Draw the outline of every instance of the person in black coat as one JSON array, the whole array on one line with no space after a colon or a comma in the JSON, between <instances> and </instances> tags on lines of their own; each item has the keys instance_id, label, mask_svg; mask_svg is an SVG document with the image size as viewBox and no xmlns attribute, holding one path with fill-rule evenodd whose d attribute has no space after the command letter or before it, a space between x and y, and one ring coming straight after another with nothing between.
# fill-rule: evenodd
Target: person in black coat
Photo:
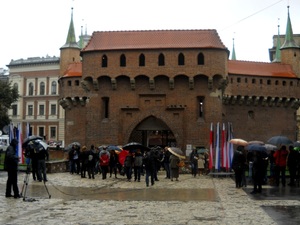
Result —
<instances>
[{"instance_id":1,"label":"person in black coat","mask_svg":"<svg viewBox=\"0 0 300 225\"><path fill-rule=\"evenodd\" d=\"M170 154L171 154L167 149L167 147L165 147L163 151L163 155L162 160L161 160L166 173L166 177L164 178L169 179L170 179L170 167L169 165L170 161L169 163Z\"/></svg>"},{"instance_id":2,"label":"person in black coat","mask_svg":"<svg viewBox=\"0 0 300 225\"><path fill-rule=\"evenodd\" d=\"M17 151L16 149L18 144L18 140L16 139L12 139L12 140L9 147L7 149L5 155L4 168L8 173L8 177L6 185L6 191L5 195L8 199L8 197L20 198L20 196L17 181L18 183L17 171L18 173L18 168L19 158L17 155ZM14 195L11 194L12 189L13 189Z\"/></svg>"},{"instance_id":3,"label":"person in black coat","mask_svg":"<svg viewBox=\"0 0 300 225\"><path fill-rule=\"evenodd\" d=\"M144 153L143 162L143 163L145 167L146 174L145 179L146 185L148 188L149 184L149 177L151 180L151 185L154 185L155 181L156 165L156 158L155 158L153 150L149 150Z\"/></svg>"},{"instance_id":4,"label":"person in black coat","mask_svg":"<svg viewBox=\"0 0 300 225\"><path fill-rule=\"evenodd\" d=\"M261 193L262 191L262 186L265 173L265 160L269 159L268 158L268 156L266 152L262 151L253 151L253 166L252 170L253 182L253 186L254 184L253 191L252 190L251 194Z\"/></svg>"},{"instance_id":5,"label":"person in black coat","mask_svg":"<svg viewBox=\"0 0 300 225\"><path fill-rule=\"evenodd\" d=\"M289 154L287 160L287 165L289 170L290 176L290 183L287 184L290 186L295 186L295 182L297 169L298 159L298 152L294 150L294 148L293 146L289 146Z\"/></svg>"},{"instance_id":6,"label":"person in black coat","mask_svg":"<svg viewBox=\"0 0 300 225\"><path fill-rule=\"evenodd\" d=\"M238 188L242 187L242 181L244 170L245 172L246 158L244 152L243 153L244 147L242 146L238 146L237 149L234 154L232 162L232 169L234 170L235 174L235 178L236 188Z\"/></svg>"},{"instance_id":7,"label":"person in black coat","mask_svg":"<svg viewBox=\"0 0 300 225\"><path fill-rule=\"evenodd\" d=\"M189 158L192 170L192 176L195 177L196 177L196 176L198 172L198 164L199 154L197 153L197 149L195 149L197 148L193 149L189 156Z\"/></svg>"},{"instance_id":8,"label":"person in black coat","mask_svg":"<svg viewBox=\"0 0 300 225\"><path fill-rule=\"evenodd\" d=\"M44 150L39 150L38 155L38 173L39 181L41 182L43 180L45 182L49 181L47 180L46 169L46 161L49 161L49 154L47 149L42 149Z\"/></svg>"}]
</instances>

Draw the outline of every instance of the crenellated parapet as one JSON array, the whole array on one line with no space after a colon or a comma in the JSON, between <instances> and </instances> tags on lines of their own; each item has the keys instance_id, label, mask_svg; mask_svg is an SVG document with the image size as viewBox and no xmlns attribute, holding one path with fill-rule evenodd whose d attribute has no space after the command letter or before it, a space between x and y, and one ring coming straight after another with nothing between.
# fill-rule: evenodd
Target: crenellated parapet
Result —
<instances>
[{"instance_id":1,"label":"crenellated parapet","mask_svg":"<svg viewBox=\"0 0 300 225\"><path fill-rule=\"evenodd\" d=\"M82 107L86 105L89 101L89 97L84 96L82 97L69 97L63 98L59 100L59 104L65 109L72 109L73 107L77 107L81 106Z\"/></svg>"},{"instance_id":2,"label":"crenellated parapet","mask_svg":"<svg viewBox=\"0 0 300 225\"><path fill-rule=\"evenodd\" d=\"M291 98L273 97L267 96L269 97L261 96L245 96L237 95L239 96L230 95L226 95L222 97L222 100L223 104L228 105L244 105L249 106L253 105L253 106L274 107L290 107L296 109L300 108L300 99Z\"/></svg>"}]
</instances>

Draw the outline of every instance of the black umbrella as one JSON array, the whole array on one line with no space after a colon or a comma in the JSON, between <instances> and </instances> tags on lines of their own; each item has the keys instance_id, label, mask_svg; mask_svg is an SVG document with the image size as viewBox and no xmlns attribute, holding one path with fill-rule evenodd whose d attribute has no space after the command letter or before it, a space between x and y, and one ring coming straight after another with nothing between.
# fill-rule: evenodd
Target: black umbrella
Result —
<instances>
[{"instance_id":1,"label":"black umbrella","mask_svg":"<svg viewBox=\"0 0 300 225\"><path fill-rule=\"evenodd\" d=\"M267 142L267 143L278 146L283 145L292 145L294 144L293 141L292 141L288 138L285 136L274 136L270 138Z\"/></svg>"},{"instance_id":2,"label":"black umbrella","mask_svg":"<svg viewBox=\"0 0 300 225\"><path fill-rule=\"evenodd\" d=\"M29 142L37 140L42 140L44 139L40 136L39 136L32 135L32 136L27 137L29 138L25 138L22 144L22 147L25 148L28 144Z\"/></svg>"},{"instance_id":3,"label":"black umbrella","mask_svg":"<svg viewBox=\"0 0 300 225\"><path fill-rule=\"evenodd\" d=\"M79 147L80 149L81 146L79 142L73 142L69 144L65 149L67 151L71 150L73 146L74 145Z\"/></svg>"},{"instance_id":4,"label":"black umbrella","mask_svg":"<svg viewBox=\"0 0 300 225\"><path fill-rule=\"evenodd\" d=\"M263 151L267 151L267 149L264 145L258 144L251 144L245 147L245 149L249 151L258 151L262 152Z\"/></svg>"},{"instance_id":5,"label":"black umbrella","mask_svg":"<svg viewBox=\"0 0 300 225\"><path fill-rule=\"evenodd\" d=\"M137 151L135 150L140 149L142 151L146 151L150 150L149 148L137 142L133 142L129 143L123 146L122 149L124 150L128 150L132 152L133 151Z\"/></svg>"}]
</instances>

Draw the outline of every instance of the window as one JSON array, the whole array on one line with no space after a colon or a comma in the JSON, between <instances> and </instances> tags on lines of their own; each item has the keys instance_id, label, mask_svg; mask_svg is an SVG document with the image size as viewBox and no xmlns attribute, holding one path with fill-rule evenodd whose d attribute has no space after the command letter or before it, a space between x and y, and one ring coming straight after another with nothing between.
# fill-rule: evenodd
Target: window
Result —
<instances>
[{"instance_id":1,"label":"window","mask_svg":"<svg viewBox=\"0 0 300 225\"><path fill-rule=\"evenodd\" d=\"M107 67L107 62L108 64L107 60L107 56L105 55L102 56L102 61L101 66L103 67Z\"/></svg>"},{"instance_id":2,"label":"window","mask_svg":"<svg viewBox=\"0 0 300 225\"><path fill-rule=\"evenodd\" d=\"M204 65L204 57L203 53L199 53L197 59L198 66L199 65Z\"/></svg>"},{"instance_id":3,"label":"window","mask_svg":"<svg viewBox=\"0 0 300 225\"><path fill-rule=\"evenodd\" d=\"M50 115L56 115L56 104L51 104L50 107Z\"/></svg>"},{"instance_id":4,"label":"window","mask_svg":"<svg viewBox=\"0 0 300 225\"><path fill-rule=\"evenodd\" d=\"M103 112L103 116L104 118L108 118L109 116L109 98L107 97L103 97L102 100L103 110L104 108Z\"/></svg>"},{"instance_id":5,"label":"window","mask_svg":"<svg viewBox=\"0 0 300 225\"><path fill-rule=\"evenodd\" d=\"M124 54L123 53L120 57L120 66L122 67L126 67L126 58Z\"/></svg>"},{"instance_id":6,"label":"window","mask_svg":"<svg viewBox=\"0 0 300 225\"><path fill-rule=\"evenodd\" d=\"M282 84L284 86L286 86L286 81L283 81Z\"/></svg>"},{"instance_id":7,"label":"window","mask_svg":"<svg viewBox=\"0 0 300 225\"><path fill-rule=\"evenodd\" d=\"M57 93L56 89L57 91L57 82L56 81L52 81L51 86L51 93L52 95L56 95Z\"/></svg>"},{"instance_id":8,"label":"window","mask_svg":"<svg viewBox=\"0 0 300 225\"><path fill-rule=\"evenodd\" d=\"M256 83L256 79L252 79L252 84L255 84Z\"/></svg>"},{"instance_id":9,"label":"window","mask_svg":"<svg viewBox=\"0 0 300 225\"><path fill-rule=\"evenodd\" d=\"M31 116L33 115L33 105L28 105L28 115Z\"/></svg>"},{"instance_id":10,"label":"window","mask_svg":"<svg viewBox=\"0 0 300 225\"><path fill-rule=\"evenodd\" d=\"M30 81L29 86L28 95L32 96L33 94L33 90L34 86L33 88L33 83L31 82Z\"/></svg>"},{"instance_id":11,"label":"window","mask_svg":"<svg viewBox=\"0 0 300 225\"><path fill-rule=\"evenodd\" d=\"M203 118L204 114L204 96L199 96L197 100L198 100L198 116L199 118Z\"/></svg>"},{"instance_id":12,"label":"window","mask_svg":"<svg viewBox=\"0 0 300 225\"><path fill-rule=\"evenodd\" d=\"M75 86L79 86L79 80L75 80Z\"/></svg>"},{"instance_id":13,"label":"window","mask_svg":"<svg viewBox=\"0 0 300 225\"><path fill-rule=\"evenodd\" d=\"M158 59L158 65L160 66L164 66L165 64L165 58L163 54L161 53L160 52Z\"/></svg>"},{"instance_id":14,"label":"window","mask_svg":"<svg viewBox=\"0 0 300 225\"><path fill-rule=\"evenodd\" d=\"M70 81L68 81L68 86L72 86L72 82Z\"/></svg>"},{"instance_id":15,"label":"window","mask_svg":"<svg viewBox=\"0 0 300 225\"><path fill-rule=\"evenodd\" d=\"M39 136L44 137L45 136L44 127L38 127Z\"/></svg>"},{"instance_id":16,"label":"window","mask_svg":"<svg viewBox=\"0 0 300 225\"><path fill-rule=\"evenodd\" d=\"M13 105L12 106L12 116L17 116L17 105L15 104Z\"/></svg>"},{"instance_id":17,"label":"window","mask_svg":"<svg viewBox=\"0 0 300 225\"><path fill-rule=\"evenodd\" d=\"M263 84L263 80L261 78L260 80L260 84Z\"/></svg>"},{"instance_id":18,"label":"window","mask_svg":"<svg viewBox=\"0 0 300 225\"><path fill-rule=\"evenodd\" d=\"M45 95L45 84L46 83L42 82L40 84L40 95Z\"/></svg>"},{"instance_id":19,"label":"window","mask_svg":"<svg viewBox=\"0 0 300 225\"><path fill-rule=\"evenodd\" d=\"M56 139L56 127L50 127L50 139Z\"/></svg>"},{"instance_id":20,"label":"window","mask_svg":"<svg viewBox=\"0 0 300 225\"><path fill-rule=\"evenodd\" d=\"M245 83L248 83L248 79L246 77L245 79Z\"/></svg>"},{"instance_id":21,"label":"window","mask_svg":"<svg viewBox=\"0 0 300 225\"><path fill-rule=\"evenodd\" d=\"M39 115L43 116L44 114L45 116L44 109L44 105L39 105Z\"/></svg>"},{"instance_id":22,"label":"window","mask_svg":"<svg viewBox=\"0 0 300 225\"><path fill-rule=\"evenodd\" d=\"M241 82L241 78L237 78L237 82L240 83Z\"/></svg>"},{"instance_id":23,"label":"window","mask_svg":"<svg viewBox=\"0 0 300 225\"><path fill-rule=\"evenodd\" d=\"M18 92L18 84L16 83L14 83L13 88L17 90Z\"/></svg>"},{"instance_id":24,"label":"window","mask_svg":"<svg viewBox=\"0 0 300 225\"><path fill-rule=\"evenodd\" d=\"M275 85L278 85L279 83L279 81L277 79L275 82Z\"/></svg>"},{"instance_id":25,"label":"window","mask_svg":"<svg viewBox=\"0 0 300 225\"><path fill-rule=\"evenodd\" d=\"M180 53L178 56L178 65L184 65L185 63L185 59L183 53Z\"/></svg>"},{"instance_id":26,"label":"window","mask_svg":"<svg viewBox=\"0 0 300 225\"><path fill-rule=\"evenodd\" d=\"M271 80L267 80L267 85L271 85Z\"/></svg>"},{"instance_id":27,"label":"window","mask_svg":"<svg viewBox=\"0 0 300 225\"><path fill-rule=\"evenodd\" d=\"M145 58L144 54L140 54L139 59L139 66L145 66Z\"/></svg>"},{"instance_id":28,"label":"window","mask_svg":"<svg viewBox=\"0 0 300 225\"><path fill-rule=\"evenodd\" d=\"M254 112L255 111L248 111L248 118L253 119L254 119L254 115L255 117Z\"/></svg>"}]
</instances>

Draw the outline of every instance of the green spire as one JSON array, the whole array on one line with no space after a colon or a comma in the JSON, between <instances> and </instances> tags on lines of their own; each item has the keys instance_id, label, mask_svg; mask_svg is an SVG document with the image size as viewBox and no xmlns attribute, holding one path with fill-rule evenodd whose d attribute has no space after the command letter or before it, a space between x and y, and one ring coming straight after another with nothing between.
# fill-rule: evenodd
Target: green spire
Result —
<instances>
[{"instance_id":1,"label":"green spire","mask_svg":"<svg viewBox=\"0 0 300 225\"><path fill-rule=\"evenodd\" d=\"M83 49L83 26L81 26L81 32L79 44L80 49Z\"/></svg>"},{"instance_id":2,"label":"green spire","mask_svg":"<svg viewBox=\"0 0 300 225\"><path fill-rule=\"evenodd\" d=\"M236 60L235 46L234 43L234 37L233 39L233 46L232 53L231 60Z\"/></svg>"},{"instance_id":3,"label":"green spire","mask_svg":"<svg viewBox=\"0 0 300 225\"><path fill-rule=\"evenodd\" d=\"M280 49L281 45L280 36L279 27L280 27L278 24L278 30L277 43L275 55L275 57L272 62L281 62L281 53Z\"/></svg>"},{"instance_id":4,"label":"green spire","mask_svg":"<svg viewBox=\"0 0 300 225\"><path fill-rule=\"evenodd\" d=\"M288 9L288 17L286 30L285 41L282 47L281 48L281 49L292 48L298 48L298 47L293 38L293 34L291 22L290 17L289 10L289 6L287 7Z\"/></svg>"},{"instance_id":5,"label":"green spire","mask_svg":"<svg viewBox=\"0 0 300 225\"><path fill-rule=\"evenodd\" d=\"M67 37L65 45L62 47L65 48L70 47L75 48L79 48L79 47L76 41L75 31L73 21L73 8L71 8L72 10L71 15L71 19L70 23Z\"/></svg>"}]
</instances>

